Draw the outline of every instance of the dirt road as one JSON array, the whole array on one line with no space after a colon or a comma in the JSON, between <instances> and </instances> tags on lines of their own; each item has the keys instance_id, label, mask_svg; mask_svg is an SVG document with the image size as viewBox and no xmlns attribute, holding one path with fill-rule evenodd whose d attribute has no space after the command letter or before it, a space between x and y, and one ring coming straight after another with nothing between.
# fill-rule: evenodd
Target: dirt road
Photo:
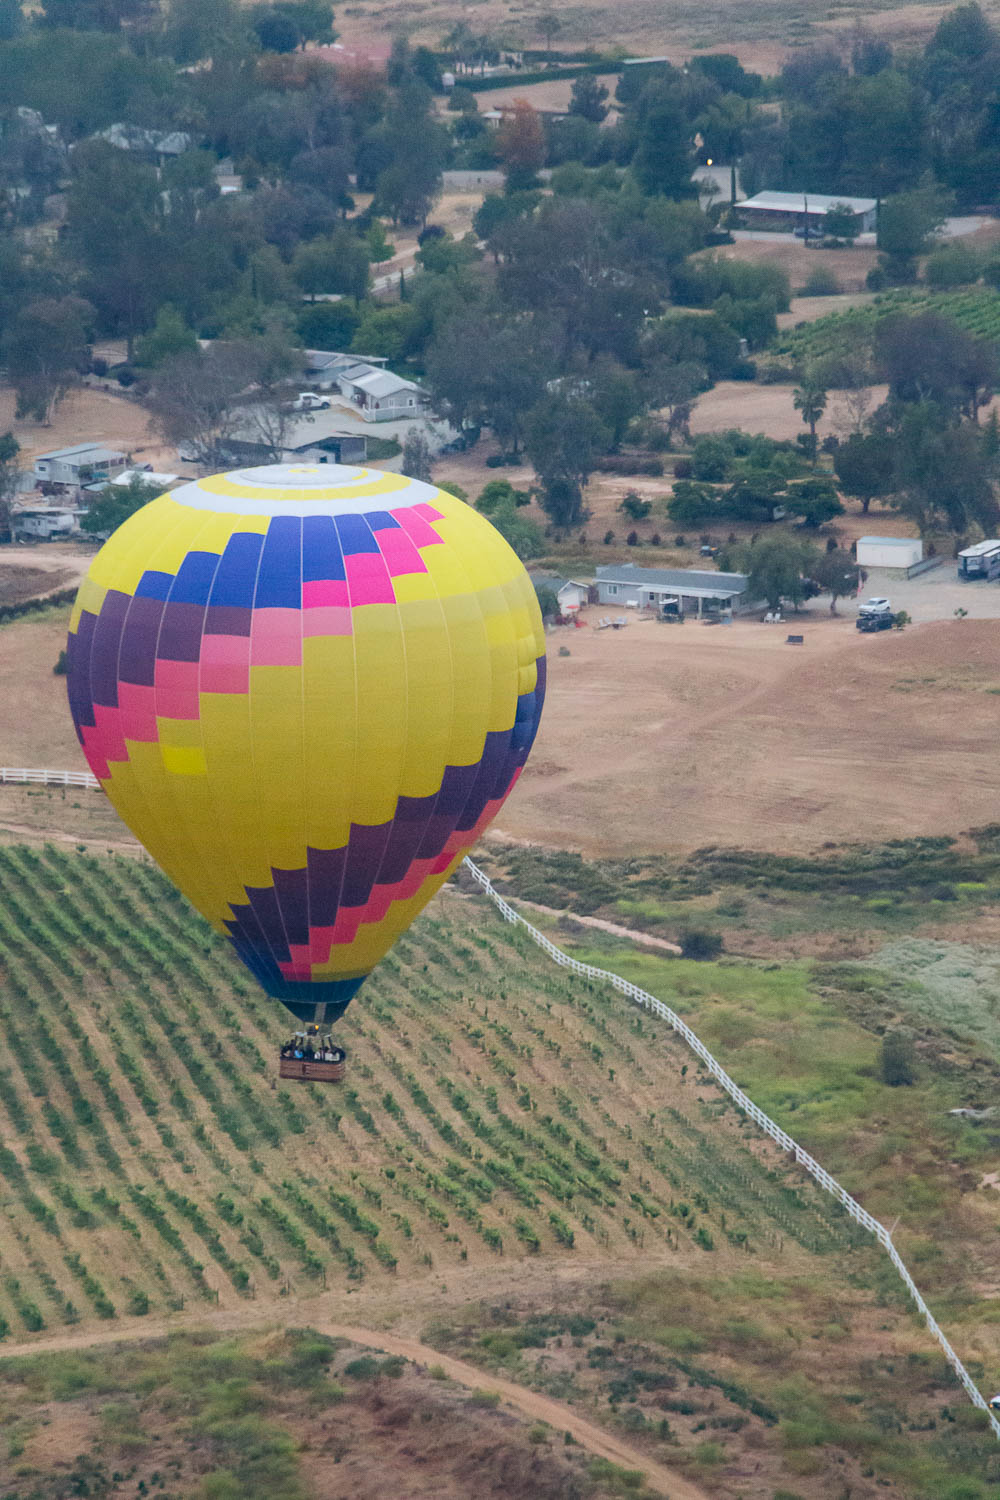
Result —
<instances>
[{"instance_id":1,"label":"dirt road","mask_svg":"<svg viewBox=\"0 0 1000 1500\"><path fill-rule=\"evenodd\" d=\"M441 1367L449 1378L470 1389L483 1389L496 1394L529 1421L546 1423L555 1430L569 1432L582 1448L628 1470L641 1471L647 1486L666 1500L709 1500L703 1489L581 1416L571 1406L489 1374L414 1339L359 1326L331 1321L306 1314L309 1325L324 1334L421 1364ZM127 1319L119 1329L60 1335L35 1342L5 1346L0 1360L18 1356L119 1345L130 1341L160 1338L182 1330L209 1327L220 1333L273 1322L285 1327L296 1304L283 1303L253 1304L249 1307L155 1320Z\"/></svg>"}]
</instances>

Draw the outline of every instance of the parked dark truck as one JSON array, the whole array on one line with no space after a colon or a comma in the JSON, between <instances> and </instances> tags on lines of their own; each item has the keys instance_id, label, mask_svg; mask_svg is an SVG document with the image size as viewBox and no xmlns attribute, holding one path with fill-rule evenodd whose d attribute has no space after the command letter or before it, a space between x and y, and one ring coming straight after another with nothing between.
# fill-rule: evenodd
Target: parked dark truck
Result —
<instances>
[{"instance_id":1,"label":"parked dark truck","mask_svg":"<svg viewBox=\"0 0 1000 1500\"><path fill-rule=\"evenodd\" d=\"M871 598L860 606L855 626L860 632L871 633L892 628L896 620L890 602L887 598Z\"/></svg>"}]
</instances>

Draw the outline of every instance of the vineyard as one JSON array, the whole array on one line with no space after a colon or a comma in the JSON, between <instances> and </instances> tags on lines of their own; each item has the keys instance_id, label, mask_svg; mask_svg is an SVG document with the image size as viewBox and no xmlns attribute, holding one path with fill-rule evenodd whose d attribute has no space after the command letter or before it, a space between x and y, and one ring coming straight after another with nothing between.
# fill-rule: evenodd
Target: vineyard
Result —
<instances>
[{"instance_id":1,"label":"vineyard","mask_svg":"<svg viewBox=\"0 0 1000 1500\"><path fill-rule=\"evenodd\" d=\"M658 1024L628 1009L620 999L553 969L481 903L453 895L438 902L374 975L343 1034L353 1053L345 1085L275 1085L275 1050L286 1023L199 919L151 866L116 857L10 845L0 850L0 963L3 1054L0 1092L0 1336L11 1339L77 1322L318 1290L427 1269L536 1256L627 1258L652 1249L731 1257L788 1246L816 1256L854 1246L854 1231L838 1207L789 1174Z\"/></svg>"},{"instance_id":2,"label":"vineyard","mask_svg":"<svg viewBox=\"0 0 1000 1500\"><path fill-rule=\"evenodd\" d=\"M978 286L961 290L934 292L900 289L880 294L866 305L833 313L790 331L779 342L777 350L803 365L842 357L869 343L879 322L893 314L933 312L949 317L964 331L982 339L1000 340L1000 294L990 288Z\"/></svg>"}]
</instances>

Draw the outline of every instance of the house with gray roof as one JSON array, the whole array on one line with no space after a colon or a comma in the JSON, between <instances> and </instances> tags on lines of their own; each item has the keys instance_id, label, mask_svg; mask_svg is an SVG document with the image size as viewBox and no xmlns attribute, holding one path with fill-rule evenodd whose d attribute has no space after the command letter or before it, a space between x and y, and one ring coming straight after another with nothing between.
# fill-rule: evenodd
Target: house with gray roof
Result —
<instances>
[{"instance_id":1,"label":"house with gray roof","mask_svg":"<svg viewBox=\"0 0 1000 1500\"><path fill-rule=\"evenodd\" d=\"M86 485L99 482L107 482L128 466L128 455L124 452L93 442L69 446L37 455L33 464L33 476L36 484L49 492L73 489L78 490Z\"/></svg>"},{"instance_id":2,"label":"house with gray roof","mask_svg":"<svg viewBox=\"0 0 1000 1500\"><path fill-rule=\"evenodd\" d=\"M737 612L754 604L747 596L748 577L742 574L704 571L695 569L664 569L639 567L632 563L615 563L597 566L596 577L599 605L651 609L658 613L671 612L702 616Z\"/></svg>"}]
</instances>

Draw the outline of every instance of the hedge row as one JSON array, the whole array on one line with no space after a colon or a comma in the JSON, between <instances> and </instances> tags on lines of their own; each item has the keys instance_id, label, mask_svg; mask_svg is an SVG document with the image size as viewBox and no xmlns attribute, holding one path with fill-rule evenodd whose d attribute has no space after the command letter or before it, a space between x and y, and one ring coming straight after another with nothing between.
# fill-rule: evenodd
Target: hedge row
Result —
<instances>
[{"instance_id":1,"label":"hedge row","mask_svg":"<svg viewBox=\"0 0 1000 1500\"><path fill-rule=\"evenodd\" d=\"M72 604L75 600L78 590L74 587L50 594L7 605L0 606L0 624L13 620L25 615L43 610L53 605L58 606Z\"/></svg>"}]
</instances>

